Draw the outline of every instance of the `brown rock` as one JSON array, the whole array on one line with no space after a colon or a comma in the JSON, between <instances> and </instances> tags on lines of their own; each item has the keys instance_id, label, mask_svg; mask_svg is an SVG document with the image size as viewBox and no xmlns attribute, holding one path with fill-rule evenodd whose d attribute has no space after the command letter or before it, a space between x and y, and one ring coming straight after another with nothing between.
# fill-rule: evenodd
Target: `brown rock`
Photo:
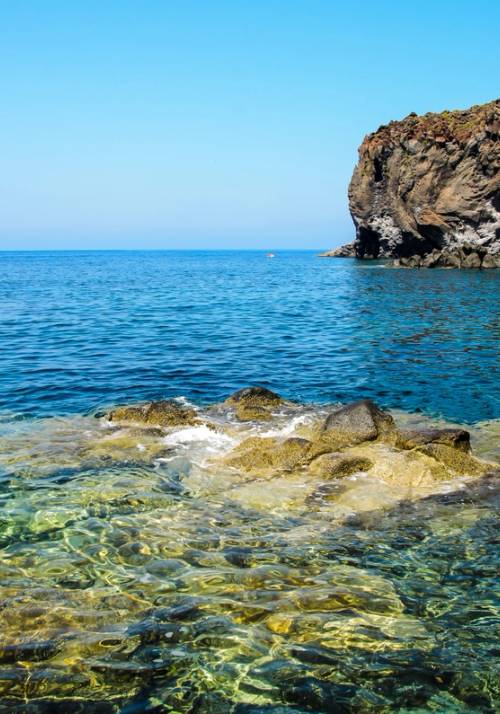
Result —
<instances>
[{"instance_id":1,"label":"brown rock","mask_svg":"<svg viewBox=\"0 0 500 714\"><path fill-rule=\"evenodd\" d=\"M442 254L440 250L435 250L430 253L422 258L420 263L422 267L430 268L439 266L442 258Z\"/></svg>"},{"instance_id":2,"label":"brown rock","mask_svg":"<svg viewBox=\"0 0 500 714\"><path fill-rule=\"evenodd\" d=\"M340 453L326 453L314 459L309 466L309 471L312 475L324 478L343 478L360 471L367 471L373 466L373 462L366 458L354 457L346 456Z\"/></svg>"},{"instance_id":3,"label":"brown rock","mask_svg":"<svg viewBox=\"0 0 500 714\"><path fill-rule=\"evenodd\" d=\"M403 431L399 432L396 441L396 446L405 449L412 449L427 444L443 444L460 450L466 453L470 451L470 433L461 429L453 429L433 429L411 430Z\"/></svg>"},{"instance_id":4,"label":"brown rock","mask_svg":"<svg viewBox=\"0 0 500 714\"><path fill-rule=\"evenodd\" d=\"M500 253L496 255L484 255L481 266L484 269L489 269L500 268Z\"/></svg>"},{"instance_id":5,"label":"brown rock","mask_svg":"<svg viewBox=\"0 0 500 714\"><path fill-rule=\"evenodd\" d=\"M236 415L241 421L265 421L271 419L273 410L283 403L282 399L279 395L264 387L258 386L244 388L236 392L227 398L225 403L235 407Z\"/></svg>"},{"instance_id":6,"label":"brown rock","mask_svg":"<svg viewBox=\"0 0 500 714\"><path fill-rule=\"evenodd\" d=\"M442 252L440 260L440 264L442 267L461 268L463 259L462 252L459 250L454 253L446 251Z\"/></svg>"},{"instance_id":7,"label":"brown rock","mask_svg":"<svg viewBox=\"0 0 500 714\"><path fill-rule=\"evenodd\" d=\"M276 438L266 437L250 437L239 444L228 456L224 461L228 465L245 471L280 470L291 470L308 462L311 442L298 437L292 437L283 441Z\"/></svg>"},{"instance_id":8,"label":"brown rock","mask_svg":"<svg viewBox=\"0 0 500 714\"><path fill-rule=\"evenodd\" d=\"M481 267L481 260L478 254L474 252L472 252L463 259L461 266L463 268L477 268Z\"/></svg>"},{"instance_id":9,"label":"brown rock","mask_svg":"<svg viewBox=\"0 0 500 714\"><path fill-rule=\"evenodd\" d=\"M397 258L408 267L415 265L412 256L429 257L430 267L459 267L478 268L483 262L483 267L497 267L500 252L500 99L462 111L447 111L407 117L403 120L390 122L365 138L359 150L359 159L349 187L349 206L356 228L355 250L357 258ZM464 259L452 260L451 255L460 256L461 249L465 249Z\"/></svg>"},{"instance_id":10,"label":"brown rock","mask_svg":"<svg viewBox=\"0 0 500 714\"><path fill-rule=\"evenodd\" d=\"M328 416L325 422L320 438L323 443L329 443L337 445L352 445L375 439L382 434L386 434L394 429L394 422L390 414L379 409L372 401L367 399L346 405Z\"/></svg>"},{"instance_id":11,"label":"brown rock","mask_svg":"<svg viewBox=\"0 0 500 714\"><path fill-rule=\"evenodd\" d=\"M173 400L160 400L138 405L120 406L110 412L108 416L109 420L123 423L142 424L165 427L189 425L197 423L196 412L192 409L184 406Z\"/></svg>"},{"instance_id":12,"label":"brown rock","mask_svg":"<svg viewBox=\"0 0 500 714\"><path fill-rule=\"evenodd\" d=\"M417 448L417 451L433 458L440 463L443 464L457 474L462 475L475 476L484 474L491 470L492 465L478 460L469 454L461 450L445 444L437 443L430 443Z\"/></svg>"}]
</instances>

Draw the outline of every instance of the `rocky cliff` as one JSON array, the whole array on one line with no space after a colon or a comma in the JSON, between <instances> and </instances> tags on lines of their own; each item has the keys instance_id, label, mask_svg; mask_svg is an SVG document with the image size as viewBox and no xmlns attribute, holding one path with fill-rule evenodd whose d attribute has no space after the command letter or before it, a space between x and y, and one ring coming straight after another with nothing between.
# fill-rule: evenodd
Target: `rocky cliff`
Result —
<instances>
[{"instance_id":1,"label":"rocky cliff","mask_svg":"<svg viewBox=\"0 0 500 714\"><path fill-rule=\"evenodd\" d=\"M349 206L356 228L356 240L335 254L350 254L360 258L395 258L400 265L433 267L438 266L500 268L500 99L487 104L475 106L465 111L447 111L419 116L412 114L400 121L393 121L365 138L359 150L359 159L349 187Z\"/></svg>"}]
</instances>

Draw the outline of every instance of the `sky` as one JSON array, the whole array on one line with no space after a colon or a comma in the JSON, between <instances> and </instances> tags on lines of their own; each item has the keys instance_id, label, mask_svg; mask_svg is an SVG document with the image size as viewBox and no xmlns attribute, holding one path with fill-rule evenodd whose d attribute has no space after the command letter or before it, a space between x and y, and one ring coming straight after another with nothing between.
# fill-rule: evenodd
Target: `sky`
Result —
<instances>
[{"instance_id":1,"label":"sky","mask_svg":"<svg viewBox=\"0 0 500 714\"><path fill-rule=\"evenodd\" d=\"M69 249L240 249L329 248L353 239L354 232L347 205L347 187L363 136L388 121L416 113L466 107L491 100L500 94L500 3L481 0L422 0L418 3L379 1L291 0L52 0L0 1L0 250Z\"/></svg>"}]
</instances>

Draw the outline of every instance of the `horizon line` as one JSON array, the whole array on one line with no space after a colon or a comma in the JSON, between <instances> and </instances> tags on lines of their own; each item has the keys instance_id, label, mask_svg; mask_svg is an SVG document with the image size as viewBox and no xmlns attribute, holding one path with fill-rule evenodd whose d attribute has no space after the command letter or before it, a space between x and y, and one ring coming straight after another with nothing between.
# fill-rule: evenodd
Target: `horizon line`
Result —
<instances>
[{"instance_id":1,"label":"horizon line","mask_svg":"<svg viewBox=\"0 0 500 714\"><path fill-rule=\"evenodd\" d=\"M86 249L72 248L65 249L57 248L52 249L48 248L16 249L0 249L0 254L5 253L62 253L77 252L82 253L105 252L260 252L265 253L272 252L276 253L283 252L313 252L325 250L333 250L332 246L324 247L312 248L211 248L90 248Z\"/></svg>"}]
</instances>

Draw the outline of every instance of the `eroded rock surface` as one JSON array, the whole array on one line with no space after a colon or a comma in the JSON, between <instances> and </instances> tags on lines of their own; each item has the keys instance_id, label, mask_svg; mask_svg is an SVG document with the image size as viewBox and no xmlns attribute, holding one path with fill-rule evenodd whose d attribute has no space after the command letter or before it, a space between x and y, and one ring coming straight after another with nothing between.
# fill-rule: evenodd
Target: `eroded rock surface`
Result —
<instances>
[{"instance_id":1,"label":"eroded rock surface","mask_svg":"<svg viewBox=\"0 0 500 714\"><path fill-rule=\"evenodd\" d=\"M419 116L413 113L400 121L392 121L366 137L359 150L359 159L349 187L349 206L356 227L355 254L357 258L394 258L401 267L438 267L491 268L500 267L500 99L462 111L447 111ZM338 256L352 254L352 243L330 254Z\"/></svg>"},{"instance_id":2,"label":"eroded rock surface","mask_svg":"<svg viewBox=\"0 0 500 714\"><path fill-rule=\"evenodd\" d=\"M346 477L356 473L367 471L374 465L370 459L357 456L348 456L342 453L326 453L319 456L312 461L309 469L310 473L323 479L338 478Z\"/></svg>"},{"instance_id":3,"label":"eroded rock surface","mask_svg":"<svg viewBox=\"0 0 500 714\"><path fill-rule=\"evenodd\" d=\"M260 437L250 437L239 444L227 458L226 463L231 466L250 472L285 470L291 470L310 461L310 451L312 444L309 440L298 437L284 439Z\"/></svg>"}]
</instances>

